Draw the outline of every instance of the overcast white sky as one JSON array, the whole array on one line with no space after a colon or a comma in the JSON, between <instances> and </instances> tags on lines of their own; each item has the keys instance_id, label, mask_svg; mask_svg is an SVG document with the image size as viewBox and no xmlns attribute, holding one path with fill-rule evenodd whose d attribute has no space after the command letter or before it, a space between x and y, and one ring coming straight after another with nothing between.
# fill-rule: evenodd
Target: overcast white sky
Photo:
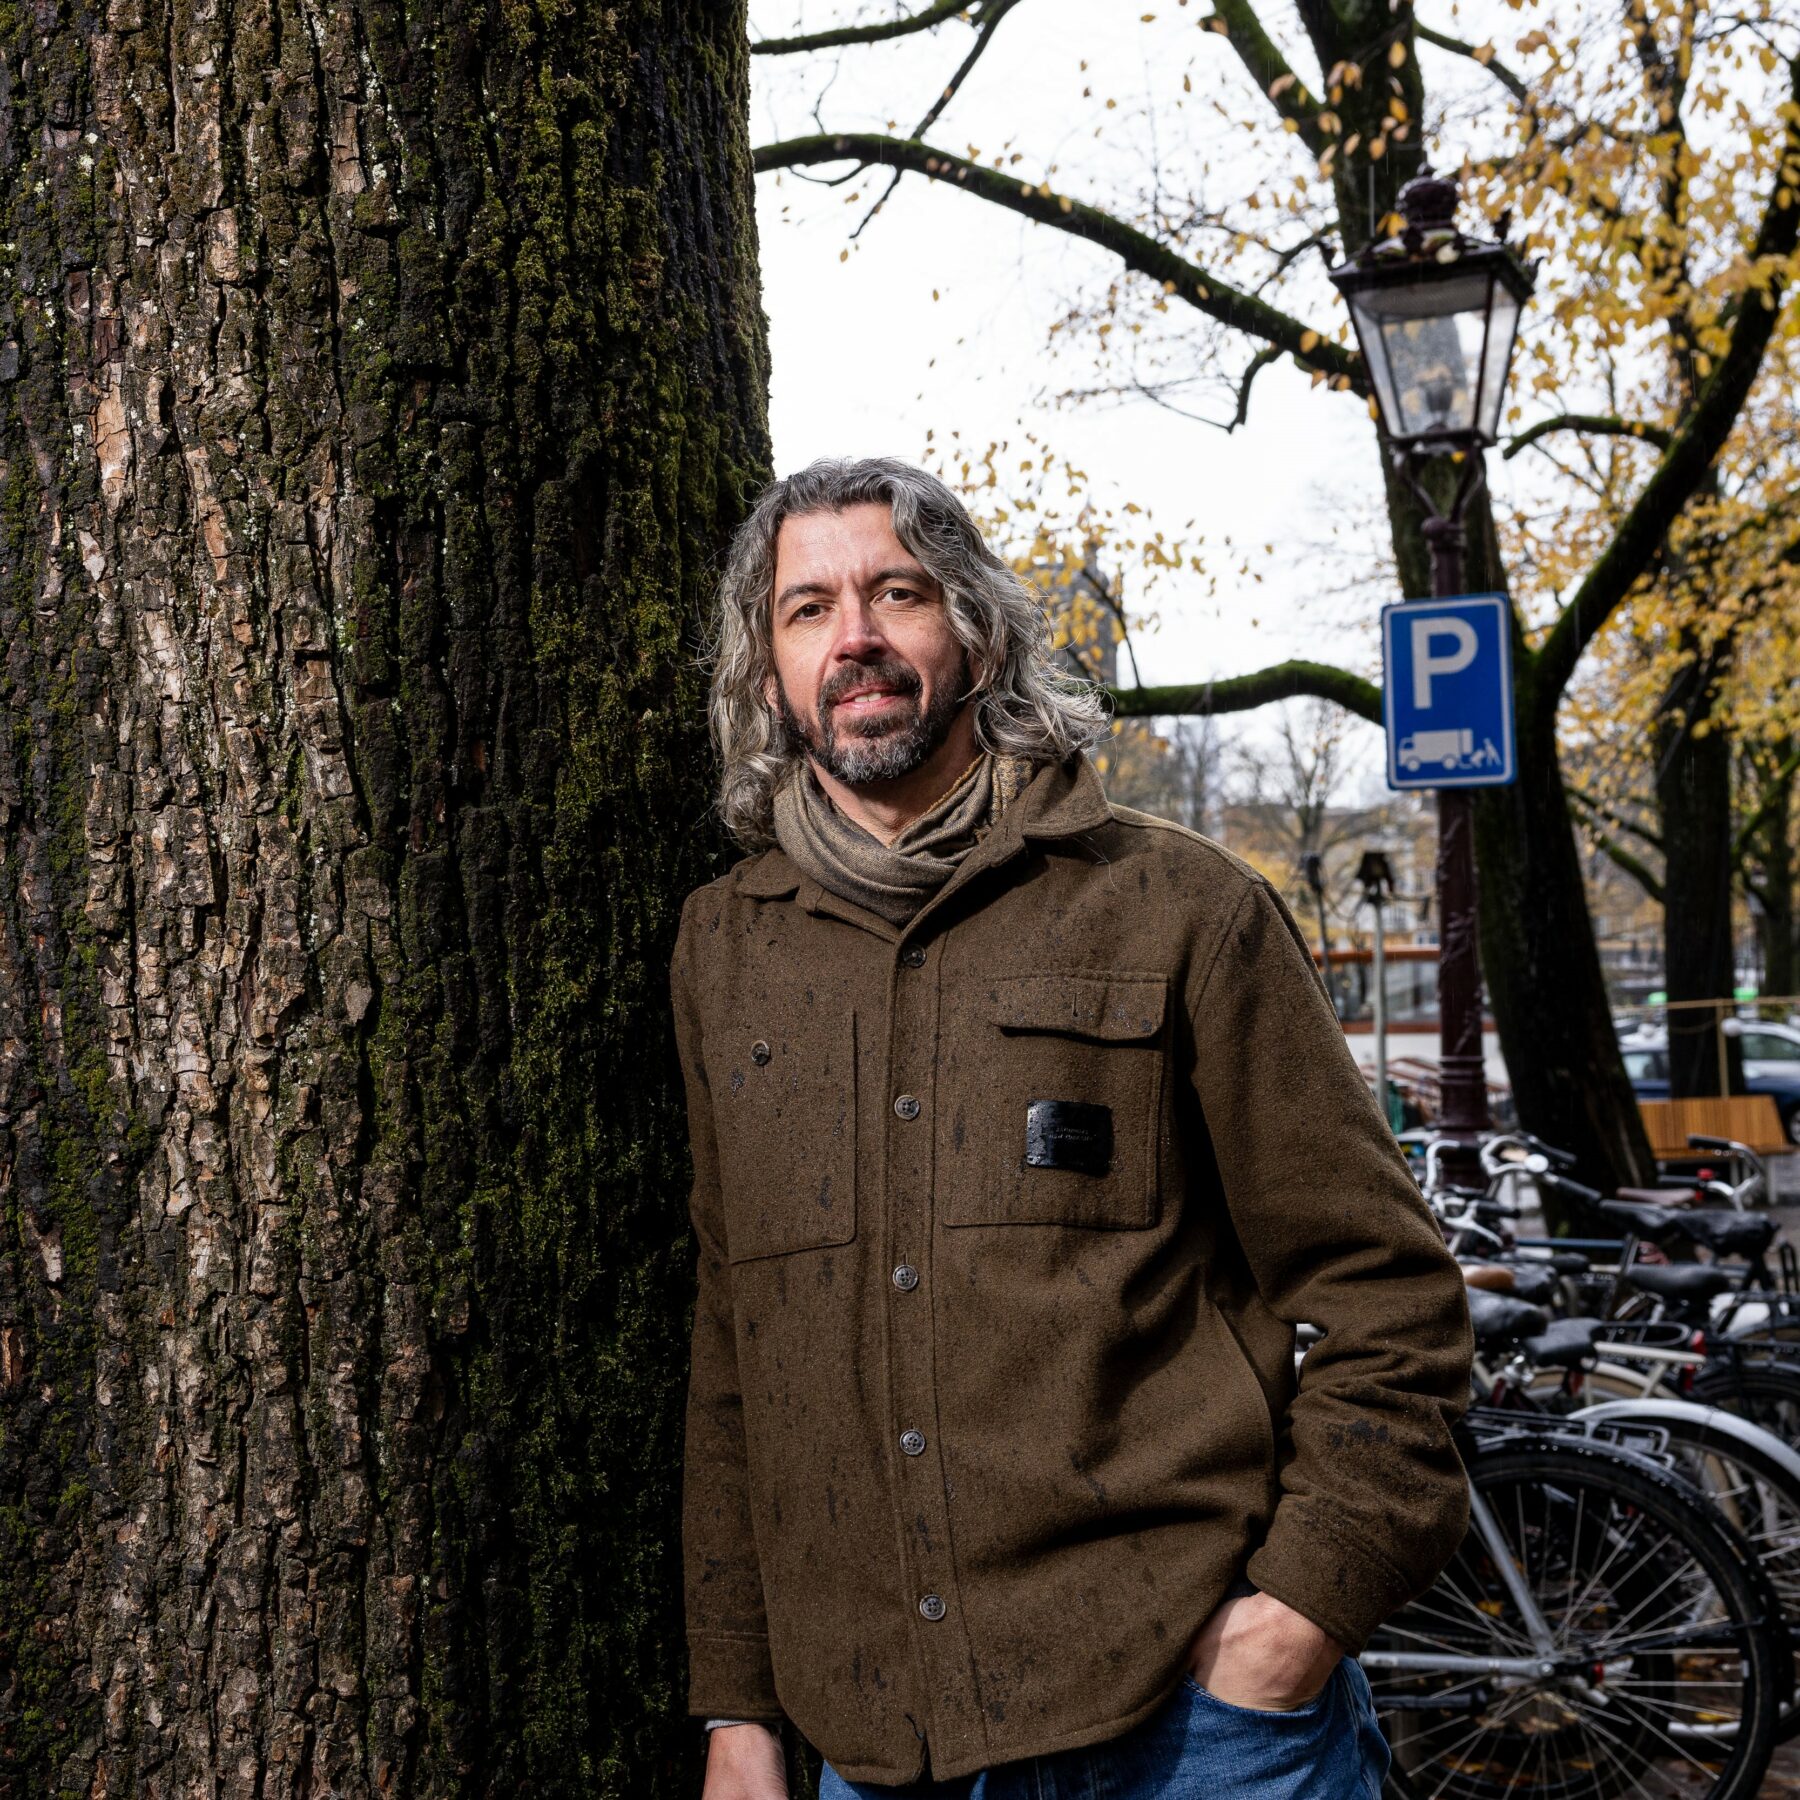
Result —
<instances>
[{"instance_id":1,"label":"overcast white sky","mask_svg":"<svg viewBox=\"0 0 1800 1800\"><path fill-rule=\"evenodd\" d=\"M859 205L789 173L758 178L761 253L773 356L772 419L777 467L788 470L818 455L884 452L922 459L929 431L977 445L1034 431L1090 476L1099 501L1136 500L1172 535L1194 517L1219 587L1210 597L1196 580L1166 582L1155 601L1161 627L1137 643L1146 682L1191 681L1244 672L1295 654L1336 659L1376 672L1378 607L1392 596L1367 584L1384 544L1372 426L1356 398L1309 391L1306 378L1282 363L1259 376L1247 426L1231 436L1142 400L1054 406L1054 394L1093 375L1079 350L1052 353L1049 328L1079 294L1101 291L1118 266L1106 253L917 176L908 176L844 261L841 256L875 189L863 178ZM1212 97L1247 115L1257 103L1224 42L1195 30L1198 7L1160 0L1026 0L1001 24L990 50L929 139L961 153L972 142L991 156L1009 140L1034 181L1054 162L1056 190L1104 205L1145 162L1147 100L1172 162L1171 133L1195 130L1226 146L1213 154L1212 180L1260 180L1249 139L1239 152L1204 105ZM753 130L758 143L828 129L911 127L973 42L966 25L817 57L754 57ZM752 35L775 35L880 14L848 5L752 0ZM1200 316L1178 305L1154 323L1172 339L1198 331ZM1197 92L1181 113L1172 109L1186 69ZM1314 322L1337 325L1324 282ZM1427 74L1459 82L1463 63ZM1503 487L1507 468L1492 457L1492 479ZM1332 545L1332 519L1345 520L1345 535ZM1447 3L1437 23L1456 30ZM1271 29L1288 8L1270 5Z\"/></svg>"}]
</instances>

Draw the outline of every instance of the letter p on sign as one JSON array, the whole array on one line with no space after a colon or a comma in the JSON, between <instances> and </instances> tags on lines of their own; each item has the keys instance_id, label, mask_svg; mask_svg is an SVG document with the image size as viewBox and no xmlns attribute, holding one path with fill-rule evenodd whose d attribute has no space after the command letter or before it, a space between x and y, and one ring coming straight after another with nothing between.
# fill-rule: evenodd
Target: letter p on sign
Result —
<instances>
[{"instance_id":1,"label":"letter p on sign","mask_svg":"<svg viewBox=\"0 0 1800 1800\"><path fill-rule=\"evenodd\" d=\"M1463 618L1441 617L1411 620L1413 706L1422 712L1432 707L1431 685L1434 675L1456 675L1470 666L1478 653L1478 638L1474 627ZM1442 651L1433 649L1434 641L1446 641L1451 647Z\"/></svg>"}]
</instances>

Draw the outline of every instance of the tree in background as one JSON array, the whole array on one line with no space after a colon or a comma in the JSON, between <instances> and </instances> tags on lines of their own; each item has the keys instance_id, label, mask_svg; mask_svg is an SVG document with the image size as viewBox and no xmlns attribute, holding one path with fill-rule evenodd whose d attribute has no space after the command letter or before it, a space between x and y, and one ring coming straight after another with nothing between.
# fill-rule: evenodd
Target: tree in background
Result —
<instances>
[{"instance_id":1,"label":"tree in background","mask_svg":"<svg viewBox=\"0 0 1800 1800\"><path fill-rule=\"evenodd\" d=\"M1269 16L1243 0L1194 9L1212 53L1195 65L1205 95L1233 62L1260 100L1264 129L1251 140L1262 167L1221 202L1167 141L1140 192L1105 207L1058 188L1016 149L951 151L933 130L1019 0L991 0L965 14L973 34L960 64L911 130L835 130L761 146L756 165L766 171L847 164L885 185L910 172L1099 246L1116 257L1119 276L1088 314L1094 344L1139 359L1158 343L1157 318L1178 306L1209 323L1202 369L1232 373L1226 421L1244 418L1258 372L1285 358L1352 402L1368 399L1363 367L1330 314L1318 256L1350 255L1390 229L1399 190L1444 130L1420 69L1421 48L1486 69L1498 107L1457 122L1457 138L1484 128L1492 144L1464 172L1491 214L1508 207L1552 268L1547 286L1560 337L1526 359L1521 400L1545 409L1518 437L1633 435L1637 421L1568 405L1587 344L1665 330L1677 297L1702 331L1691 346L1692 397L1571 589L1520 593L1514 605L1520 780L1477 797L1483 967L1524 1122L1578 1153L1590 1179L1647 1178L1649 1150L1617 1050L1558 762L1558 708L1593 637L1659 563L1669 526L1708 484L1756 381L1792 282L1800 190L1800 33L1773 0L1636 0L1584 7L1567 21L1543 11L1508 59L1419 18L1406 0L1360 0ZM1149 715L1235 710L1311 693L1378 721L1379 692L1357 672L1294 660L1235 680L1122 694L1120 708ZM936 4L900 18L758 44L765 54L836 51L943 24L954 9ZM1429 591L1420 507L1383 463L1399 584L1408 597ZM1484 496L1471 516L1470 588L1507 590L1495 519ZM1698 116L1733 142L1706 177L1686 122ZM1641 188L1663 189L1680 188L1647 229L1637 229ZM1167 339L1167 356L1189 356L1186 335ZM1191 70L1169 107L1189 108ZM1180 137L1198 134L1196 94Z\"/></svg>"},{"instance_id":2,"label":"tree in background","mask_svg":"<svg viewBox=\"0 0 1800 1800\"><path fill-rule=\"evenodd\" d=\"M675 1498L690 1275L684 1127L666 1027L666 970L680 896L717 866L693 630L721 546L768 465L742 7L688 0L496 10L250 0L227 10L116 0L105 9L9 9L0 42L5 224L0 320L0 1790L10 1795L691 1795L698 1780L682 1698Z\"/></svg>"},{"instance_id":3,"label":"tree in background","mask_svg":"<svg viewBox=\"0 0 1800 1800\"><path fill-rule=\"evenodd\" d=\"M1792 340L1771 347L1771 365L1790 377L1764 388L1714 471L1711 493L1677 519L1657 569L1598 641L1589 674L1571 696L1570 721L1583 743L1584 776L1574 790L1590 834L1662 907L1673 1089L1679 1095L1716 1093L1720 1080L1716 1012L1702 1003L1730 998L1739 980L1733 894L1753 895L1776 937L1772 969L1790 979L1791 881L1784 876L1794 762L1796 623L1800 618L1800 433L1792 413L1793 377L1800 376ZM1609 446L1587 458L1593 501L1603 509L1616 489L1612 464L1627 451ZM1728 1045L1731 1084L1742 1088L1736 1040ZM1560 533L1543 531L1547 561Z\"/></svg>"}]
</instances>

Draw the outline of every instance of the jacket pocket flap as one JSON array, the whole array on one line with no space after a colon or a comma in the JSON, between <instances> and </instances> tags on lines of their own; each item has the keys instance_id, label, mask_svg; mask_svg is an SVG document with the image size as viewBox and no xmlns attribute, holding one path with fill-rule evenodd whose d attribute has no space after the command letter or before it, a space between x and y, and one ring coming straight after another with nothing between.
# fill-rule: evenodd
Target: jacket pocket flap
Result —
<instances>
[{"instance_id":1,"label":"jacket pocket flap","mask_svg":"<svg viewBox=\"0 0 1800 1800\"><path fill-rule=\"evenodd\" d=\"M1162 1027L1166 998L1165 976L1088 976L1045 974L1001 979L993 984L990 1020L1005 1030L1064 1032L1105 1040L1138 1040L1155 1036Z\"/></svg>"}]
</instances>

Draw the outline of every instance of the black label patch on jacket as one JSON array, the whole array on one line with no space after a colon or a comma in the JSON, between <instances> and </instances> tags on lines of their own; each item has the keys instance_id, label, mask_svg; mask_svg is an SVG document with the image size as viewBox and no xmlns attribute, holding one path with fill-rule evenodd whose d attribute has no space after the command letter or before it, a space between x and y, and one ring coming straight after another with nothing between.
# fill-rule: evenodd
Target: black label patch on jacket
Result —
<instances>
[{"instance_id":1,"label":"black label patch on jacket","mask_svg":"<svg viewBox=\"0 0 1800 1800\"><path fill-rule=\"evenodd\" d=\"M1071 1101L1035 1100L1028 1103L1025 1160L1028 1167L1065 1170L1090 1175L1102 1175L1110 1172L1113 1152L1113 1126L1111 1109L1103 1105Z\"/></svg>"}]
</instances>

